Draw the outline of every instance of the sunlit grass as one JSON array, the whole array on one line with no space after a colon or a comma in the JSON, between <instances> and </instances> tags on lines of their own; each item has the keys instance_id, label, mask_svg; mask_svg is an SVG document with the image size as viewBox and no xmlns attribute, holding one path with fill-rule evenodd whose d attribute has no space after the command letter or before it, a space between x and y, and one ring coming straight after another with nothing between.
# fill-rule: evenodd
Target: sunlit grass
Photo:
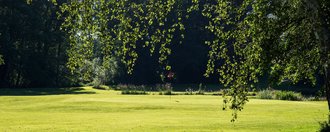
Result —
<instances>
[{"instance_id":1,"label":"sunlit grass","mask_svg":"<svg viewBox=\"0 0 330 132\"><path fill-rule=\"evenodd\" d=\"M172 96L156 95L121 95L119 91L107 91L84 88L82 94L47 95L37 96L32 95L26 96L8 96L4 95L0 96L0 131L226 131L306 131L306 132L318 130L320 121L325 121L327 117L327 102L291 101L267 100L251 99L243 111L239 113L239 118L237 122L231 124L231 111L222 111L222 101L220 96L200 95L176 95Z\"/></svg>"}]
</instances>

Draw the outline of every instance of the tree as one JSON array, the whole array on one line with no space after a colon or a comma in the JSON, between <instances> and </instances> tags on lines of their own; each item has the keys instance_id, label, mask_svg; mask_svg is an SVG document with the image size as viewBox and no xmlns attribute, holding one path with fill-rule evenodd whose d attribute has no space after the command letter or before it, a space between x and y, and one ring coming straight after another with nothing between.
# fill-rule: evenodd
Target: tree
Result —
<instances>
[{"instance_id":1,"label":"tree","mask_svg":"<svg viewBox=\"0 0 330 132\"><path fill-rule=\"evenodd\" d=\"M66 17L62 27L68 34L71 47L69 51L69 58L68 67L74 72L85 65L86 60L92 60L92 56L95 54L101 54L103 67L109 67L109 62L113 56L117 56L121 57L121 61L126 65L129 73L131 73L139 55L137 51L137 45L144 45L141 47L148 47L151 55L157 54L159 58L158 62L165 67L164 70L170 70L171 68L166 61L169 54L171 54L171 50L169 46L174 37L175 31L181 31L185 29L181 21L183 19L181 6L175 0L157 1L159 0L137 1L119 1L97 0L86 0L82 1L76 0L71 0L61 6L62 13L62 17ZM101 50L95 50L95 41L99 41Z\"/></svg>"},{"instance_id":2,"label":"tree","mask_svg":"<svg viewBox=\"0 0 330 132\"><path fill-rule=\"evenodd\" d=\"M322 73L324 80L327 97L330 109L329 67L329 43L328 39L329 33L329 2L325 0L310 1L306 0L279 1L265 0L246 0L242 1L222 0L217 0L215 4L207 4L203 10L205 17L209 18L210 24L206 27L216 37L212 40L206 42L211 48L209 55L208 69L206 75L209 75L216 72L220 75L220 82L230 89L229 92L230 98L224 99L225 104L230 103L229 108L234 110L233 117L233 122L237 117L237 112L243 109L244 104L248 101L247 92L252 88L254 83L258 82L258 77L264 73L269 73L278 83L287 78L295 83L301 80L316 84L316 74ZM225 64L219 67L218 62Z\"/></svg>"},{"instance_id":3,"label":"tree","mask_svg":"<svg viewBox=\"0 0 330 132\"><path fill-rule=\"evenodd\" d=\"M257 83L260 76L266 73L270 74L274 81L280 82L286 78L296 83L302 80L316 84L316 74L322 73L330 109L329 66L329 10L330 6L328 0L317 0L313 1L303 0L278 1L272 0L209 0L203 1L193 0L189 1L179 0L163 0L119 1L97 0L72 0L62 5L62 17L66 17L62 27L69 35L70 45L68 66L72 71L85 65L86 60L91 60L94 53L95 40L100 40L102 47L101 53L103 65L107 66L108 61L114 54L122 57L122 61L128 66L128 72L131 72L139 55L136 50L137 45L142 45L149 48L151 53L159 52L159 63L165 65L165 70L171 70L166 60L172 51L169 47L174 37L179 35L174 31L183 31L186 27L181 23L185 16L189 17L189 13L196 10L202 10L203 16L207 18L209 23L206 27L211 37L206 43L210 48L206 76L217 73L220 77L220 83L230 90L224 100L225 107L229 102L229 108L233 110L233 122L237 117L237 111L241 111L248 100L247 93L250 89L254 88L253 84ZM191 5L184 8L183 3Z\"/></svg>"},{"instance_id":4,"label":"tree","mask_svg":"<svg viewBox=\"0 0 330 132\"><path fill-rule=\"evenodd\" d=\"M100 58L100 65L107 67L103 62L107 62L113 58L119 57L126 65L133 76L125 77L132 79L137 83L160 83L159 74L173 66L178 70L186 69L185 67L192 67L191 69L198 72L199 76L196 77L196 72L194 76L188 75L193 72L177 72L180 77L179 81L196 80L202 78L205 67L204 64L207 59L207 47L197 42L186 39L191 44L185 45L173 45L180 42L183 34L184 24L190 25L197 27L188 21L189 14L186 10L192 2L188 0L170 2L162 1L127 1L123 3L118 3L111 1L93 0L84 2L72 0L62 4L58 1L54 4L59 6L61 10L59 18L64 21L62 27L68 34L68 39L71 47L68 52L70 59L68 65L75 75L79 75L86 72L79 72L81 68L86 68L87 63L92 62L96 58ZM172 51L178 49L182 51L187 50L195 50L190 53L186 52L182 55L178 54L173 54L169 56ZM194 38L200 38L202 31L196 34L193 27L187 31L197 37ZM168 61L182 57L183 61L177 64ZM188 58L197 53L204 55L198 58ZM197 24L201 14L194 18ZM83 76L87 76L92 72L87 72ZM204 30L201 25L197 30ZM124 22L127 18L130 22ZM121 8L126 9L120 12ZM145 74L145 72L150 72L150 74ZM132 47L127 45L136 45ZM131 71L134 66L134 72ZM182 47L181 49L175 47ZM84 51L89 50L89 52ZM198 66L203 65L203 67Z\"/></svg>"},{"instance_id":5,"label":"tree","mask_svg":"<svg viewBox=\"0 0 330 132\"><path fill-rule=\"evenodd\" d=\"M65 41L64 32L59 30L61 22L61 20L58 20L56 14L59 9L48 1L35 1L29 5L25 2L20 0L0 0L0 51L4 64L0 66L0 87L34 87L57 86L65 84L68 84L67 73L67 68L65 67L66 53L61 51L65 51L67 46L64 42Z\"/></svg>"}]
</instances>

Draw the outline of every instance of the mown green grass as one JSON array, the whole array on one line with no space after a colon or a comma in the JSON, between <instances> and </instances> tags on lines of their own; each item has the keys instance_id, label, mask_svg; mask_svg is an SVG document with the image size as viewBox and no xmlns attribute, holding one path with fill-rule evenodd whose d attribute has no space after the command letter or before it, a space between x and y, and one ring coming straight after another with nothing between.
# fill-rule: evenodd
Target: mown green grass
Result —
<instances>
[{"instance_id":1,"label":"mown green grass","mask_svg":"<svg viewBox=\"0 0 330 132\"><path fill-rule=\"evenodd\" d=\"M305 132L317 131L319 127L319 122L327 120L327 102L291 101L267 100L251 99L243 111L239 113L239 118L237 122L231 124L231 111L222 111L222 101L220 96L198 95L177 95L173 96L155 95L121 95L119 91L105 91L86 88L83 92L72 94L68 93L62 94L59 93L50 95L42 94L24 96L16 94L8 96L1 94L0 99L0 131L117 131L217 131L296 131Z\"/></svg>"}]
</instances>

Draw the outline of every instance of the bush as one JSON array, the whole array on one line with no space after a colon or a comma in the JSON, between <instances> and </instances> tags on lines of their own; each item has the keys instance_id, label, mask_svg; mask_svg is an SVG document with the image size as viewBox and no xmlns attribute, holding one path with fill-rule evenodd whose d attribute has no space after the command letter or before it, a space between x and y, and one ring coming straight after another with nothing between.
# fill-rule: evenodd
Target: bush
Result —
<instances>
[{"instance_id":1,"label":"bush","mask_svg":"<svg viewBox=\"0 0 330 132\"><path fill-rule=\"evenodd\" d=\"M262 99L270 99L285 100L296 101L300 101L304 99L304 98L301 93L297 93L292 91L283 91L267 90L262 90L257 93L257 98Z\"/></svg>"},{"instance_id":2,"label":"bush","mask_svg":"<svg viewBox=\"0 0 330 132\"><path fill-rule=\"evenodd\" d=\"M215 96L221 96L224 95L220 92L213 92L212 95Z\"/></svg>"},{"instance_id":3,"label":"bush","mask_svg":"<svg viewBox=\"0 0 330 132\"><path fill-rule=\"evenodd\" d=\"M114 85L114 90L123 90L128 89L129 86L126 84L119 84L115 86Z\"/></svg>"},{"instance_id":4,"label":"bush","mask_svg":"<svg viewBox=\"0 0 330 132\"><path fill-rule=\"evenodd\" d=\"M95 77L92 83L93 88L100 89L102 84L103 84L103 83L100 78L96 77Z\"/></svg>"},{"instance_id":5,"label":"bush","mask_svg":"<svg viewBox=\"0 0 330 132\"><path fill-rule=\"evenodd\" d=\"M330 115L328 121L321 122L320 124L320 128L319 132L330 132Z\"/></svg>"},{"instance_id":6,"label":"bush","mask_svg":"<svg viewBox=\"0 0 330 132\"><path fill-rule=\"evenodd\" d=\"M123 91L120 93L125 94L140 95L146 95L147 93L145 89L145 86L143 85L139 86L133 85L121 85L123 84L119 85L115 88L118 90L119 90Z\"/></svg>"},{"instance_id":7,"label":"bush","mask_svg":"<svg viewBox=\"0 0 330 132\"><path fill-rule=\"evenodd\" d=\"M142 91L130 90L125 90L121 92L121 94L128 95L145 95L148 93L146 91Z\"/></svg>"},{"instance_id":8,"label":"bush","mask_svg":"<svg viewBox=\"0 0 330 132\"><path fill-rule=\"evenodd\" d=\"M110 84L110 83L114 83L115 78L121 74L122 73L121 69L118 64L118 60L115 59L117 58L111 58L105 64L101 58L97 57L92 60L84 60L84 63L86 63L75 72L78 72L79 79L77 79L78 82L83 84L84 85L90 85L94 87L95 88L100 88L101 85Z\"/></svg>"},{"instance_id":9,"label":"bush","mask_svg":"<svg viewBox=\"0 0 330 132\"><path fill-rule=\"evenodd\" d=\"M256 96L258 94L255 92L249 92L248 91L247 96Z\"/></svg>"},{"instance_id":10,"label":"bush","mask_svg":"<svg viewBox=\"0 0 330 132\"><path fill-rule=\"evenodd\" d=\"M327 101L326 98L327 97L322 97L317 96L313 97L304 97L304 100L307 101Z\"/></svg>"},{"instance_id":11,"label":"bush","mask_svg":"<svg viewBox=\"0 0 330 132\"><path fill-rule=\"evenodd\" d=\"M108 90L112 89L108 86L104 85L99 85L96 87L97 86L93 86L93 88L101 90Z\"/></svg>"},{"instance_id":12,"label":"bush","mask_svg":"<svg viewBox=\"0 0 330 132\"><path fill-rule=\"evenodd\" d=\"M174 95L172 91L168 90L165 91L164 90L162 94L159 95Z\"/></svg>"},{"instance_id":13,"label":"bush","mask_svg":"<svg viewBox=\"0 0 330 132\"><path fill-rule=\"evenodd\" d=\"M193 95L193 90L191 88L187 88L189 89L186 89L184 95Z\"/></svg>"},{"instance_id":14,"label":"bush","mask_svg":"<svg viewBox=\"0 0 330 132\"><path fill-rule=\"evenodd\" d=\"M296 93L292 91L276 91L275 94L275 99L284 100L299 101L303 100L303 95L302 97L301 93Z\"/></svg>"},{"instance_id":15,"label":"bush","mask_svg":"<svg viewBox=\"0 0 330 132\"><path fill-rule=\"evenodd\" d=\"M257 97L260 99L275 99L273 97L274 91L270 90L263 90L259 92L258 91Z\"/></svg>"},{"instance_id":16,"label":"bush","mask_svg":"<svg viewBox=\"0 0 330 132\"><path fill-rule=\"evenodd\" d=\"M159 93L159 95L174 95L172 92L172 87L170 83L165 83L167 84L157 84L156 87L158 89Z\"/></svg>"}]
</instances>

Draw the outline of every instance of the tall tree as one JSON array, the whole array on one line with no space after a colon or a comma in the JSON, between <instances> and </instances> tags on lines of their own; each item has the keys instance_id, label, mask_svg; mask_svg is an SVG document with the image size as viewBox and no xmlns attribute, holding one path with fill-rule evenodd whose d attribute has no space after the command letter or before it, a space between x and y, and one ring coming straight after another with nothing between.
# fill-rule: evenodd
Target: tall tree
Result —
<instances>
[{"instance_id":1,"label":"tall tree","mask_svg":"<svg viewBox=\"0 0 330 132\"><path fill-rule=\"evenodd\" d=\"M224 100L225 104L230 103L229 108L234 110L234 120L237 116L237 112L243 109L244 104L248 101L247 92L252 88L254 83L258 82L258 76L268 72L278 83L287 78L295 83L301 80L316 84L316 74L322 73L325 83L325 87L330 110L329 70L329 43L328 36L330 35L328 31L329 27L329 2L325 0L310 1L306 0L279 1L267 0L246 0L242 1L222 0L216 0L216 4L207 4L204 9L204 16L209 17L210 24L206 27L216 37L212 40L206 42L211 48L208 65L207 75L217 72L220 76L220 82L230 89L228 93L231 97ZM224 63L220 67L218 63Z\"/></svg>"},{"instance_id":2,"label":"tall tree","mask_svg":"<svg viewBox=\"0 0 330 132\"><path fill-rule=\"evenodd\" d=\"M0 0L0 44L1 42L0 52L3 56L4 62L5 64L0 66L0 81L0 87L31 87L54 86L58 85L60 80L66 80L59 77L64 75L66 68L64 67L65 63L65 58L66 52L60 52L65 50L64 35L59 29L61 22L57 18L56 13L59 8L47 1L36 1L29 6L25 1L17 0L7 1L9 0Z\"/></svg>"},{"instance_id":3,"label":"tall tree","mask_svg":"<svg viewBox=\"0 0 330 132\"><path fill-rule=\"evenodd\" d=\"M169 46L176 35L174 31L182 31L186 27L181 23L184 18L184 11L190 12L201 8L203 15L207 18L209 23L206 27L211 37L206 43L210 48L206 76L216 73L220 76L220 83L230 89L228 93L229 97L224 99L225 104L230 104L229 108L233 110L234 120L237 116L237 112L243 109L244 104L248 101L247 92L254 87L253 84L257 83L260 75L268 72L277 83L287 78L295 83L302 80L316 84L316 74L322 73L325 83L325 87L330 109L329 66L329 9L329 2L325 0L310 1L306 0L286 0L282 1L270 0L208 0L204 1L192 0L187 2L193 6L182 7L181 0L151 0L131 1L91 0L72 0L61 6L65 21L62 26L69 34L71 47L69 54L69 67L73 70L84 65L85 60L90 60L94 53L95 40L100 40L102 45L102 52L104 67L113 54L117 54L128 67L128 71L131 72L139 55L136 49L139 44L150 48L151 55L158 51L160 64L164 64L172 51ZM172 67L166 66L167 71ZM175 15L169 17L171 13Z\"/></svg>"},{"instance_id":4,"label":"tall tree","mask_svg":"<svg viewBox=\"0 0 330 132\"><path fill-rule=\"evenodd\" d=\"M97 53L97 52L101 54L104 67L109 67L108 62L114 56L120 56L122 61L128 68L128 72L131 73L138 57L137 47L148 47L151 55L157 54L159 58L158 62L164 66L166 70L170 70L172 68L166 64L167 55L171 54L171 50L169 47L174 36L175 31L182 31L184 27L181 20L183 19L181 6L174 0L169 0L161 1L157 0L139 1L120 1L98 0L87 0L83 1L75 0L71 0L61 6L63 16L65 20L62 26L69 35L69 37L71 48L68 53L70 58L68 64L69 68L74 72L76 69L85 65L86 60L91 60L93 55ZM96 40L100 41L101 50L95 52L95 42Z\"/></svg>"}]
</instances>

